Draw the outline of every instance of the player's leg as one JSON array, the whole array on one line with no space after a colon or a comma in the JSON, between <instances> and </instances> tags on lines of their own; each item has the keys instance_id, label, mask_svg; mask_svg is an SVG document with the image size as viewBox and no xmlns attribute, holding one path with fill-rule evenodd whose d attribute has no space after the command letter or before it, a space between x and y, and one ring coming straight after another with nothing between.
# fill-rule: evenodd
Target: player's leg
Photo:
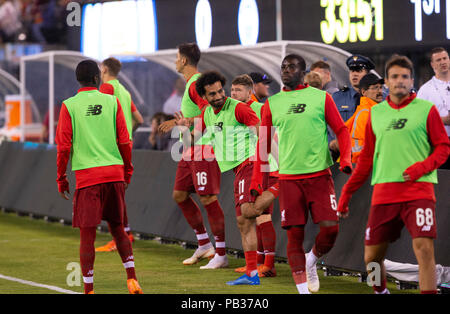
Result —
<instances>
[{"instance_id":1,"label":"player's leg","mask_svg":"<svg viewBox=\"0 0 450 314\"><path fill-rule=\"evenodd\" d=\"M380 244L370 245L365 245L364 253L364 257L366 268L368 272L368 276L373 279L373 287L375 294L389 294L389 291L386 286L387 282L386 271L384 265L384 259L388 246L388 242L378 243ZM375 271L380 273L371 273Z\"/></svg>"},{"instance_id":2,"label":"player's leg","mask_svg":"<svg viewBox=\"0 0 450 314\"><path fill-rule=\"evenodd\" d=\"M422 293L436 293L437 280L436 277L436 268L434 252L434 240L437 234L436 227L435 206L435 202L430 200L414 200L416 201L407 202L404 211L402 211L402 218L413 240L413 249L419 265L419 286Z\"/></svg>"},{"instance_id":3,"label":"player's leg","mask_svg":"<svg viewBox=\"0 0 450 314\"><path fill-rule=\"evenodd\" d=\"M288 236L287 253L288 261L291 269L292 275L298 291L301 294L310 294L308 289L308 285L305 266L306 262L305 254L303 246L304 236L304 225L299 225L295 226L291 226L287 227L287 238Z\"/></svg>"},{"instance_id":4,"label":"player's leg","mask_svg":"<svg viewBox=\"0 0 450 314\"><path fill-rule=\"evenodd\" d=\"M190 193L195 191L195 187L192 178L192 174L189 162L181 160L178 164L173 194L172 196L175 202L177 203L188 223L194 231L196 235L198 243L198 249L194 252L193 256L183 261L183 264L190 265L197 263L201 259L205 257L212 257L214 254L214 249L210 243L209 236L204 225L202 215L199 207L194 200L190 197Z\"/></svg>"},{"instance_id":5,"label":"player's leg","mask_svg":"<svg viewBox=\"0 0 450 314\"><path fill-rule=\"evenodd\" d=\"M304 188L306 196L306 201L310 206L311 215L314 223L319 224L320 230L315 239L315 243L311 251L307 254L306 263L307 276L308 280L308 285L311 292L317 292L321 288L316 266L318 259L328 253L333 247L339 230L338 223L338 218L336 212L337 206L333 180L330 175L322 176L303 180Z\"/></svg>"},{"instance_id":6,"label":"player's leg","mask_svg":"<svg viewBox=\"0 0 450 314\"><path fill-rule=\"evenodd\" d=\"M117 246L115 240L113 239L104 245L95 249L96 252L109 252L117 250ZM134 238L131 232L131 230L128 223L128 217L126 207L125 205L124 212L124 220L123 222L124 230L127 234L131 242L134 242Z\"/></svg>"},{"instance_id":7,"label":"player's leg","mask_svg":"<svg viewBox=\"0 0 450 314\"><path fill-rule=\"evenodd\" d=\"M413 249L419 265L419 286L421 293L437 293L436 286L437 282L436 277L436 268L434 252L434 243L432 238L419 237L413 239Z\"/></svg>"},{"instance_id":8,"label":"player's leg","mask_svg":"<svg viewBox=\"0 0 450 314\"><path fill-rule=\"evenodd\" d=\"M93 286L94 265L95 257L95 249L94 244L96 236L96 226L101 223L103 211L100 195L101 184L75 190L73 205L73 215L72 226L80 229L80 247L79 251L80 255L80 261L84 285L84 291L86 294L90 293L94 293Z\"/></svg>"},{"instance_id":9,"label":"player's leg","mask_svg":"<svg viewBox=\"0 0 450 314\"><path fill-rule=\"evenodd\" d=\"M138 284L135 272L135 268L133 252L131 242L127 234L124 229L123 220L124 222L125 200L125 188L123 182L114 182L102 185L103 190L101 192L104 209L103 210L103 219L107 221L109 228L117 247L118 252L120 256L127 275L127 283L128 289L131 294L142 294L142 290Z\"/></svg>"},{"instance_id":10,"label":"player's leg","mask_svg":"<svg viewBox=\"0 0 450 314\"><path fill-rule=\"evenodd\" d=\"M93 286L94 265L95 257L95 249L94 244L96 236L96 227L87 227L83 228L80 228L80 251L79 249L80 257L80 261L83 279L84 287L84 293L89 294L94 293Z\"/></svg>"},{"instance_id":11,"label":"player's leg","mask_svg":"<svg viewBox=\"0 0 450 314\"><path fill-rule=\"evenodd\" d=\"M214 236L216 248L214 258L206 265L199 268L203 269L215 269L228 266L228 261L226 256L225 243L225 220L222 208L218 200L217 196L220 192L221 171L215 159L211 161L203 160L195 161L191 162L192 178L196 191L199 196L200 201L206 210L211 230Z\"/></svg>"},{"instance_id":12,"label":"player's leg","mask_svg":"<svg viewBox=\"0 0 450 314\"><path fill-rule=\"evenodd\" d=\"M271 217L271 213L267 213L269 214L264 214L256 218L257 229L259 229L261 239L257 241L262 243L264 254L264 264L258 267L258 271L261 277L276 277L276 272L274 263L275 261L275 256L276 234Z\"/></svg>"},{"instance_id":13,"label":"player's leg","mask_svg":"<svg viewBox=\"0 0 450 314\"><path fill-rule=\"evenodd\" d=\"M227 282L228 285L258 285L260 284L257 267L257 246L256 223L256 218L246 218L241 215L237 216L237 217L237 222L238 226L241 236L242 245L244 252L246 263L246 271L244 275L233 281ZM241 206L245 206L246 203Z\"/></svg>"},{"instance_id":14,"label":"player's leg","mask_svg":"<svg viewBox=\"0 0 450 314\"><path fill-rule=\"evenodd\" d=\"M211 259L208 264L200 267L202 269L212 269L223 268L228 266L228 260L226 255L225 244L225 221L223 211L219 203L216 195L201 195L200 200L202 204L206 209L211 230L214 236L215 240L215 244L216 248L214 258Z\"/></svg>"}]
</instances>

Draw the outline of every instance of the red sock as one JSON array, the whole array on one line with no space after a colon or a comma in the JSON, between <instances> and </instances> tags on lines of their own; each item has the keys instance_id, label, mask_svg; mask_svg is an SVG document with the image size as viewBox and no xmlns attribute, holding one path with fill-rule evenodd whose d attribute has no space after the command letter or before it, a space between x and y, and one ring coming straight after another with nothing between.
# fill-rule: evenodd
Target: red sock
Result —
<instances>
[{"instance_id":1,"label":"red sock","mask_svg":"<svg viewBox=\"0 0 450 314\"><path fill-rule=\"evenodd\" d=\"M333 247L338 233L339 228L338 224L333 226L325 227L320 227L320 230L315 240L315 244L313 248L313 252L316 257L320 257L328 253Z\"/></svg>"},{"instance_id":2,"label":"red sock","mask_svg":"<svg viewBox=\"0 0 450 314\"><path fill-rule=\"evenodd\" d=\"M134 259L131 242L124 229L122 224L114 225L109 223L109 228L114 239L120 256L121 256L122 262L125 268L127 275L127 279L136 279Z\"/></svg>"},{"instance_id":3,"label":"red sock","mask_svg":"<svg viewBox=\"0 0 450 314\"><path fill-rule=\"evenodd\" d=\"M94 269L95 253L95 249L94 244L96 236L96 227L92 227L90 228L80 228L80 260L83 278L84 288L84 293L86 294L93 291L93 279Z\"/></svg>"},{"instance_id":4,"label":"red sock","mask_svg":"<svg viewBox=\"0 0 450 314\"><path fill-rule=\"evenodd\" d=\"M304 234L304 226L294 226L287 230L288 241L287 248L287 254L288 260L293 276L295 283L298 284L306 282L305 266L306 262L305 253L303 248Z\"/></svg>"},{"instance_id":5,"label":"red sock","mask_svg":"<svg viewBox=\"0 0 450 314\"><path fill-rule=\"evenodd\" d=\"M249 277L250 276L253 271L257 271L257 252L255 251L246 251L248 252L244 252L245 256L246 264L246 273Z\"/></svg>"},{"instance_id":6,"label":"red sock","mask_svg":"<svg viewBox=\"0 0 450 314\"><path fill-rule=\"evenodd\" d=\"M259 226L261 230L262 241L264 249L265 257L264 265L272 269L274 266L275 249L276 241L276 234L272 221L268 221L264 223L263 223Z\"/></svg>"},{"instance_id":7,"label":"red sock","mask_svg":"<svg viewBox=\"0 0 450 314\"><path fill-rule=\"evenodd\" d=\"M380 285L380 286L373 285L373 288L374 292L379 293L381 293L385 291L386 287L387 281L386 279L382 279Z\"/></svg>"},{"instance_id":8,"label":"red sock","mask_svg":"<svg viewBox=\"0 0 450 314\"><path fill-rule=\"evenodd\" d=\"M193 201L191 197L188 197L186 200L178 204L182 211L184 216L189 224L196 234L198 241L198 245L201 246L210 243L210 241L203 223L203 219L199 208L197 204Z\"/></svg>"},{"instance_id":9,"label":"red sock","mask_svg":"<svg viewBox=\"0 0 450 314\"><path fill-rule=\"evenodd\" d=\"M437 294L437 290L422 290L421 289L420 294Z\"/></svg>"},{"instance_id":10,"label":"red sock","mask_svg":"<svg viewBox=\"0 0 450 314\"><path fill-rule=\"evenodd\" d=\"M208 219L211 229L212 233L214 234L216 247L216 253L221 256L225 256L225 221L223 211L221 207L219 202L217 200L205 206L208 215Z\"/></svg>"},{"instance_id":11,"label":"red sock","mask_svg":"<svg viewBox=\"0 0 450 314\"><path fill-rule=\"evenodd\" d=\"M257 241L257 265L264 264L265 255L264 257L264 248L262 240L261 231L261 230L260 226L256 225Z\"/></svg>"}]
</instances>

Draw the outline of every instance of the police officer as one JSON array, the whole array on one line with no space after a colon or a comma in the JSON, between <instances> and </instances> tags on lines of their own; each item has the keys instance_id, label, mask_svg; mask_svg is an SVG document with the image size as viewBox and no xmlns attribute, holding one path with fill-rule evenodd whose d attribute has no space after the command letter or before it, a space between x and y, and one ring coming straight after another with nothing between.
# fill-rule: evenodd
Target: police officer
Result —
<instances>
[{"instance_id":1,"label":"police officer","mask_svg":"<svg viewBox=\"0 0 450 314\"><path fill-rule=\"evenodd\" d=\"M375 67L374 63L367 57L359 55L353 55L347 59L346 63L350 71L349 74L349 79L352 86L345 86L339 91L333 94L332 96L345 123L351 116L352 116L356 109L359 104L359 100L361 96L359 93L359 89L358 87L360 79L374 69Z\"/></svg>"}]
</instances>

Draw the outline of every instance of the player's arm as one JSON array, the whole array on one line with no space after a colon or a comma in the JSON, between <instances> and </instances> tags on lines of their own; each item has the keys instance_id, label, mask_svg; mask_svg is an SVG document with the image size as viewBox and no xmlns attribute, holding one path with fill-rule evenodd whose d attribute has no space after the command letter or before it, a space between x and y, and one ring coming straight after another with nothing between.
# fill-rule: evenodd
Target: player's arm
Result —
<instances>
[{"instance_id":1,"label":"player's arm","mask_svg":"<svg viewBox=\"0 0 450 314\"><path fill-rule=\"evenodd\" d=\"M247 126L259 137L259 133L260 121L256 114L251 107L246 104L242 103L240 103L236 106L235 111L235 117L238 122L243 124Z\"/></svg>"},{"instance_id":2,"label":"player's arm","mask_svg":"<svg viewBox=\"0 0 450 314\"><path fill-rule=\"evenodd\" d=\"M137 108L132 100L131 101L132 122L132 132L135 132L137 128L141 126L143 124L144 120L141 114L137 109Z\"/></svg>"},{"instance_id":3,"label":"player's arm","mask_svg":"<svg viewBox=\"0 0 450 314\"><path fill-rule=\"evenodd\" d=\"M440 116L435 106L433 106L430 111L427 118L427 131L429 140L433 148L433 152L423 161L415 163L406 169L403 175L405 181L415 181L424 175L436 169L446 161L450 153L450 143Z\"/></svg>"},{"instance_id":4,"label":"player's arm","mask_svg":"<svg viewBox=\"0 0 450 314\"><path fill-rule=\"evenodd\" d=\"M332 97L327 93L325 103L325 118L326 122L331 128L336 135L340 151L340 170L348 174L352 173L351 154L351 140L350 136L349 131L340 115L336 105L334 102Z\"/></svg>"},{"instance_id":5,"label":"player's arm","mask_svg":"<svg viewBox=\"0 0 450 314\"><path fill-rule=\"evenodd\" d=\"M72 128L71 117L64 103L63 102L61 109L59 117L57 129L55 139L57 146L57 179L58 189L59 193L64 199L69 200L70 191L69 190L69 184L66 173L68 161L69 162L72 145L73 132Z\"/></svg>"},{"instance_id":6,"label":"player's arm","mask_svg":"<svg viewBox=\"0 0 450 314\"><path fill-rule=\"evenodd\" d=\"M118 106L116 116L116 132L117 140L119 151L123 160L124 164L124 177L126 188L130 182L133 173L132 156L132 146L129 135L125 119L122 108L118 99L117 100Z\"/></svg>"},{"instance_id":7,"label":"player's arm","mask_svg":"<svg viewBox=\"0 0 450 314\"><path fill-rule=\"evenodd\" d=\"M268 177L270 169L268 162L268 157L271 152L273 135L272 128L272 115L270 109L268 101L262 106L261 115L261 123L259 129L259 136L256 151L256 160L254 165L252 177L252 181L250 187L251 194L254 196L261 195L264 189L263 184L264 176Z\"/></svg>"},{"instance_id":8,"label":"player's arm","mask_svg":"<svg viewBox=\"0 0 450 314\"><path fill-rule=\"evenodd\" d=\"M376 138L372 128L370 114L369 112L369 116L365 131L365 144L360 155L354 171L345 185L343 186L340 198L339 199L338 207L337 211L339 216L344 218L348 216L348 205L350 201L352 195L362 186L369 176L372 169L373 163L373 157L375 149L375 144Z\"/></svg>"}]
</instances>

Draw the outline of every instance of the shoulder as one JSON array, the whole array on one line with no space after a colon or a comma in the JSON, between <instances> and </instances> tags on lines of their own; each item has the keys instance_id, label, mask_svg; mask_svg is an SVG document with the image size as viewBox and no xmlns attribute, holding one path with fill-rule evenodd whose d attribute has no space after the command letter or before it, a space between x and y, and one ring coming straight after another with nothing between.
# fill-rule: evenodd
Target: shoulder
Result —
<instances>
[{"instance_id":1,"label":"shoulder","mask_svg":"<svg viewBox=\"0 0 450 314\"><path fill-rule=\"evenodd\" d=\"M100 86L99 91L102 93L112 95L114 94L114 86L112 84L108 83L104 83Z\"/></svg>"}]
</instances>

